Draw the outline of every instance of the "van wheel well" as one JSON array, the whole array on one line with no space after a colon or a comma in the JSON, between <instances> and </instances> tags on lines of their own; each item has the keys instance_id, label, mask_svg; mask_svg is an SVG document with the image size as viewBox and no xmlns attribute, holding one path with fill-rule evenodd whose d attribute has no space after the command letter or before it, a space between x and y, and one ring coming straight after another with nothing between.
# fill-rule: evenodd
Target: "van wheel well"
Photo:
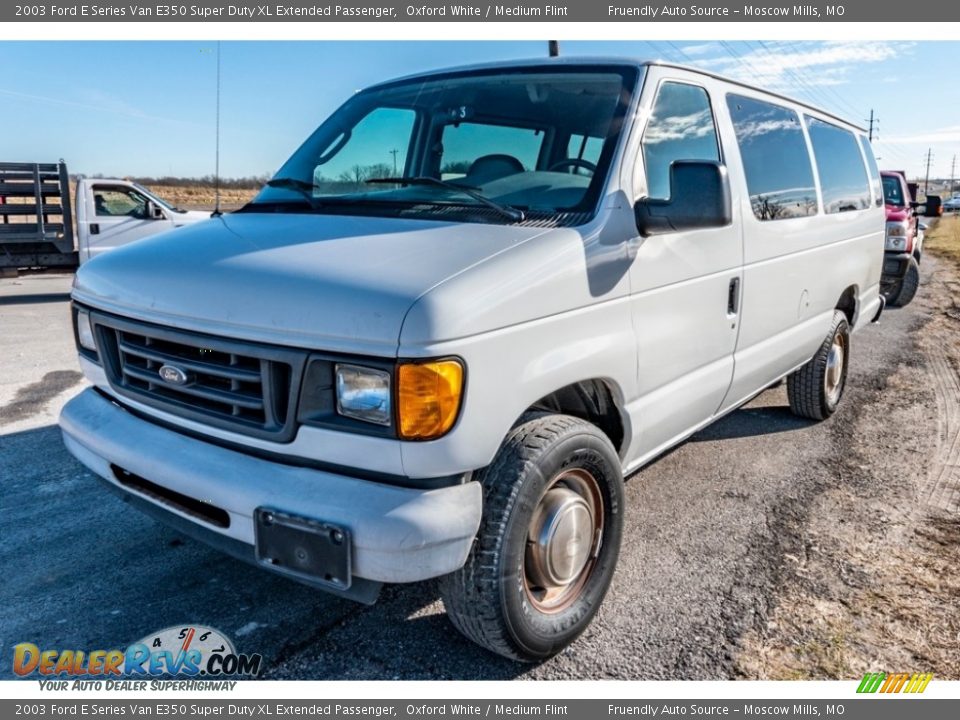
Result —
<instances>
[{"instance_id":1,"label":"van wheel well","mask_svg":"<svg viewBox=\"0 0 960 720\"><path fill-rule=\"evenodd\" d=\"M525 412L536 411L564 414L580 418L595 425L608 437L619 453L624 443L624 431L621 415L610 388L603 380L592 379L570 384L542 398L529 407Z\"/></svg>"},{"instance_id":2,"label":"van wheel well","mask_svg":"<svg viewBox=\"0 0 960 720\"><path fill-rule=\"evenodd\" d=\"M844 290L834 309L842 311L846 316L848 322L851 328L855 326L858 319L859 311L859 300L858 291L856 286L851 286Z\"/></svg>"}]
</instances>

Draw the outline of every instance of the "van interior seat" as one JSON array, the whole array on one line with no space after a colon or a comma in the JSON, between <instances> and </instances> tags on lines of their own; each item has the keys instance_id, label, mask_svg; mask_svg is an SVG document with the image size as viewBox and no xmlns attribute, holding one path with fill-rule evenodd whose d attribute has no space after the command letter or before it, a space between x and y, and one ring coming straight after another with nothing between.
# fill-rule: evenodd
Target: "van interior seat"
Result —
<instances>
[{"instance_id":1,"label":"van interior seat","mask_svg":"<svg viewBox=\"0 0 960 720\"><path fill-rule=\"evenodd\" d=\"M477 158L471 165L464 179L467 184L480 185L514 174L524 172L524 165L516 158L507 154L489 154Z\"/></svg>"}]
</instances>

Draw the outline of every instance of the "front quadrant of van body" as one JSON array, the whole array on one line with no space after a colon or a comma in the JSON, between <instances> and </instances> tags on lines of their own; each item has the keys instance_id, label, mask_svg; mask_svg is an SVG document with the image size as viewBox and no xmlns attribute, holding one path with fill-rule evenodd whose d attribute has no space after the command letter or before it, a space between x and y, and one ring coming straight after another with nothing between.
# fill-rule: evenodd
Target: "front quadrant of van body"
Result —
<instances>
[{"instance_id":1,"label":"front quadrant of van body","mask_svg":"<svg viewBox=\"0 0 960 720\"><path fill-rule=\"evenodd\" d=\"M631 269L632 311L638 347L638 393L629 409L635 428L635 442L626 464L629 468L677 442L714 415L727 393L733 373L733 356L739 328L738 311L730 312L731 290L737 291L741 278L742 254L740 186L731 182L733 197L733 222L725 227L638 237L631 242L634 259ZM649 116L661 88L672 82L703 89L708 96L714 117L718 121L717 103L722 84L715 79L675 68L654 66L649 69L642 95L640 114ZM640 197L649 193L642 147L649 123L635 127L630 146L636 160L633 168L635 193ZM729 140L721 122L717 122L720 161L724 163Z\"/></svg>"}]
</instances>

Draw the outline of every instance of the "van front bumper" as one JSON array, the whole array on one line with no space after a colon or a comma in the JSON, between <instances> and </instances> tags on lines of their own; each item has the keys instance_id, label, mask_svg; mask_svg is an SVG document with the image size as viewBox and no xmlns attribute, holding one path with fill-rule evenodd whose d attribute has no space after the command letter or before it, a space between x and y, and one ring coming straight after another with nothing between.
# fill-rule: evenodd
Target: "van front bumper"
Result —
<instances>
[{"instance_id":1,"label":"van front bumper","mask_svg":"<svg viewBox=\"0 0 960 720\"><path fill-rule=\"evenodd\" d=\"M61 413L60 424L67 449L115 490L136 500L134 504L159 511L150 513L168 518L180 529L234 555L252 560L256 546L255 511L260 508L341 527L349 531L352 577L376 583L413 582L449 573L464 565L481 519L482 493L477 481L433 490L401 488L312 469L276 463L182 435L138 417L90 387L68 403ZM139 486L122 481L130 475L149 482ZM360 581L357 591L370 585ZM313 585L307 577L295 578ZM276 569L262 562L259 566Z\"/></svg>"}]
</instances>

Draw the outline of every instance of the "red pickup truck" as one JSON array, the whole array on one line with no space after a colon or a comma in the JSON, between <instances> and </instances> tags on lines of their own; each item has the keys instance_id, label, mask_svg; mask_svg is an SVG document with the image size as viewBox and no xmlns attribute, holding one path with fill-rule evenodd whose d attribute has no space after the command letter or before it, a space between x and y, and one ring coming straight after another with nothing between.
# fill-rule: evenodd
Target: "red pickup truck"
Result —
<instances>
[{"instance_id":1,"label":"red pickup truck","mask_svg":"<svg viewBox=\"0 0 960 720\"><path fill-rule=\"evenodd\" d=\"M881 281L881 291L890 306L906 306L916 294L920 281L919 264L922 252L923 236L919 228L919 217L916 211L918 205L912 197L904 173L900 171L881 171L886 212L886 228L885 253Z\"/></svg>"}]
</instances>

